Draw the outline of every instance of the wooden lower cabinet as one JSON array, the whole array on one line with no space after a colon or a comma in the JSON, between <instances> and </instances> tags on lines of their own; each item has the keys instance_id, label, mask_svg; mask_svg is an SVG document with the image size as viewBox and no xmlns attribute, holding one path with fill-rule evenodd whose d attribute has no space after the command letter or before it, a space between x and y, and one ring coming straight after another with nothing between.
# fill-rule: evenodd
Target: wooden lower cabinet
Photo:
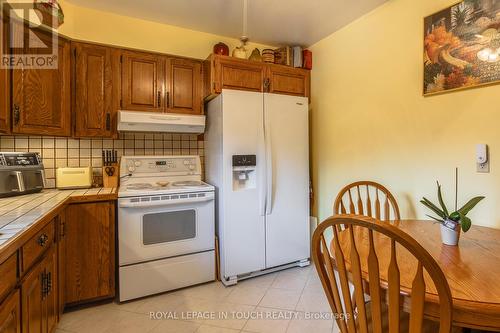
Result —
<instances>
[{"instance_id":1,"label":"wooden lower cabinet","mask_svg":"<svg viewBox=\"0 0 500 333\"><path fill-rule=\"evenodd\" d=\"M57 250L57 261L58 283L58 314L59 320L63 313L65 306L65 292L66 284L65 286L66 255L66 226L65 211L63 211L56 220L57 222L58 243Z\"/></svg>"},{"instance_id":2,"label":"wooden lower cabinet","mask_svg":"<svg viewBox=\"0 0 500 333\"><path fill-rule=\"evenodd\" d=\"M0 333L21 333L21 311L20 294L19 290L15 290L4 302L0 303Z\"/></svg>"},{"instance_id":3,"label":"wooden lower cabinet","mask_svg":"<svg viewBox=\"0 0 500 333\"><path fill-rule=\"evenodd\" d=\"M66 265L65 275L66 293L65 300L68 305L73 305L103 299L115 297L115 202L98 202L92 203L71 204L66 209Z\"/></svg>"},{"instance_id":4,"label":"wooden lower cabinet","mask_svg":"<svg viewBox=\"0 0 500 333\"><path fill-rule=\"evenodd\" d=\"M58 288L57 269L57 254L56 247L52 246L47 252L40 263L35 266L26 276L23 281L21 286L22 322L22 329L23 333L49 333L55 330L57 323L58 308L57 293Z\"/></svg>"}]
</instances>

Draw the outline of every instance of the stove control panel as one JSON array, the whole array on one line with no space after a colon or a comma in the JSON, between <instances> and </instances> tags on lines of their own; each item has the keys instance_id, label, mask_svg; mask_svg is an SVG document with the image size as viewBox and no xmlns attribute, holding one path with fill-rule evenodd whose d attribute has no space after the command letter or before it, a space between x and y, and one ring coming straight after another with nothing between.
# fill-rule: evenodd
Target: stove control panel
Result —
<instances>
[{"instance_id":1,"label":"stove control panel","mask_svg":"<svg viewBox=\"0 0 500 333\"><path fill-rule=\"evenodd\" d=\"M141 157L135 156L123 156L121 164L122 171L125 174L151 174L164 173L174 175L194 175L201 174L201 162L199 156L145 156Z\"/></svg>"}]
</instances>

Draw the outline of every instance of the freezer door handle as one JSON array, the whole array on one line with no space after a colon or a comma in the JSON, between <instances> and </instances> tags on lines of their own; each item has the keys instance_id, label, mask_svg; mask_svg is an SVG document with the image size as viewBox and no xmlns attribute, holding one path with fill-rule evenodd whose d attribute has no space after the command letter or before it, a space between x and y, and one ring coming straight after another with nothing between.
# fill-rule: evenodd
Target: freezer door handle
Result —
<instances>
[{"instance_id":1,"label":"freezer door handle","mask_svg":"<svg viewBox=\"0 0 500 333\"><path fill-rule=\"evenodd\" d=\"M273 199L273 162L272 149L271 132L269 124L267 124L267 128L265 137L266 147L266 206L266 215L270 215L272 213Z\"/></svg>"}]
</instances>

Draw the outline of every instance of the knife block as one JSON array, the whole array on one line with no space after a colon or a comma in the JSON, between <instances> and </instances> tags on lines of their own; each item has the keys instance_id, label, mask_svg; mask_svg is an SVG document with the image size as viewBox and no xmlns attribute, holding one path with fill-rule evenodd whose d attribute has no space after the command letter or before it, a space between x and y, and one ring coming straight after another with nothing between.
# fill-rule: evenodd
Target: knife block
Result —
<instances>
[{"instance_id":1,"label":"knife block","mask_svg":"<svg viewBox=\"0 0 500 333\"><path fill-rule=\"evenodd\" d=\"M118 188L119 184L119 165L117 162L116 164L112 164L108 166L102 166L103 183L103 187L108 188ZM110 168L114 170L113 174L111 177L106 171L107 168Z\"/></svg>"}]
</instances>

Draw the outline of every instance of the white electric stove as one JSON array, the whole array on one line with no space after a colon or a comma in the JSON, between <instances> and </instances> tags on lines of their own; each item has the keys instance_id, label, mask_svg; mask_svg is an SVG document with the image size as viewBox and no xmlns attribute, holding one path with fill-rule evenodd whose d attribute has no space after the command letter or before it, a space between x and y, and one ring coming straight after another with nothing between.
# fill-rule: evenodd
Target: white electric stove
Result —
<instances>
[{"instance_id":1,"label":"white electric stove","mask_svg":"<svg viewBox=\"0 0 500 333\"><path fill-rule=\"evenodd\" d=\"M214 280L215 276L215 232L214 187L201 181L201 164L199 156L123 156L121 160L121 182L118 194L118 224L120 301L125 301L145 296Z\"/></svg>"}]
</instances>

